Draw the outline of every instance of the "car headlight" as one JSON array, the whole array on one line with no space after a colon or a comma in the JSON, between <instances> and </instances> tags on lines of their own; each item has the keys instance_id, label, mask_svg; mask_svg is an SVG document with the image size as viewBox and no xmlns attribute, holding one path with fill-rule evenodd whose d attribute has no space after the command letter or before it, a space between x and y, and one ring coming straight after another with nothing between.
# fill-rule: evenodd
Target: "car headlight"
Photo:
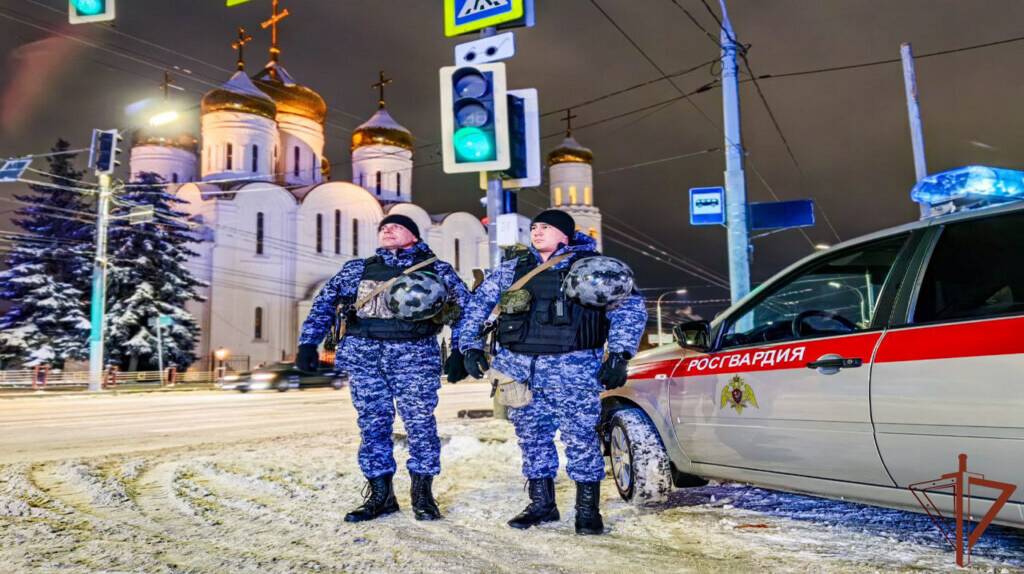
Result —
<instances>
[{"instance_id":1,"label":"car headlight","mask_svg":"<svg viewBox=\"0 0 1024 574\"><path fill-rule=\"evenodd\" d=\"M273 373L257 373L252 376L252 381L263 382L268 382L273 380L277 376Z\"/></svg>"},{"instance_id":2,"label":"car headlight","mask_svg":"<svg viewBox=\"0 0 1024 574\"><path fill-rule=\"evenodd\" d=\"M255 390L262 390L270 388L270 382L259 382L253 381L249 386L250 389Z\"/></svg>"}]
</instances>

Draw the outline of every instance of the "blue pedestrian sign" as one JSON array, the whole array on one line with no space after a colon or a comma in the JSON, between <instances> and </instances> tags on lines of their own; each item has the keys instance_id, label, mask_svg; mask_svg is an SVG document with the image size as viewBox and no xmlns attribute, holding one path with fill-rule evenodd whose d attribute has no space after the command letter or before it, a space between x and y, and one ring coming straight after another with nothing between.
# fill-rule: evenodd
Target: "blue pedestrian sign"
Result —
<instances>
[{"instance_id":1,"label":"blue pedestrian sign","mask_svg":"<svg viewBox=\"0 0 1024 574\"><path fill-rule=\"evenodd\" d=\"M6 161L0 168L0 182L17 182L28 167L32 160L28 158L19 159Z\"/></svg>"},{"instance_id":2,"label":"blue pedestrian sign","mask_svg":"<svg viewBox=\"0 0 1024 574\"><path fill-rule=\"evenodd\" d=\"M523 18L525 14L524 5L527 0L444 0L445 34L448 38L477 31Z\"/></svg>"},{"instance_id":3,"label":"blue pedestrian sign","mask_svg":"<svg viewBox=\"0 0 1024 574\"><path fill-rule=\"evenodd\" d=\"M724 189L720 187L702 187L689 189L690 199L690 225L720 225L725 223Z\"/></svg>"}]
</instances>

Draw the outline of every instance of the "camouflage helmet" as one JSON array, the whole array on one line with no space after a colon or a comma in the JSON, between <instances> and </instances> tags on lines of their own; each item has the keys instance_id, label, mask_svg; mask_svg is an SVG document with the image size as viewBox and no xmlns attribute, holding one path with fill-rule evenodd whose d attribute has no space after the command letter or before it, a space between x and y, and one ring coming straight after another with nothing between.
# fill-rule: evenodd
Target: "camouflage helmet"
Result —
<instances>
[{"instance_id":1,"label":"camouflage helmet","mask_svg":"<svg viewBox=\"0 0 1024 574\"><path fill-rule=\"evenodd\" d=\"M384 295L386 304L391 313L400 319L412 321L420 321L432 318L442 310L447 296L447 290L437 274L425 271L415 271L408 274L400 276L386 291Z\"/></svg>"},{"instance_id":2,"label":"camouflage helmet","mask_svg":"<svg viewBox=\"0 0 1024 574\"><path fill-rule=\"evenodd\" d=\"M615 258L603 256L595 256L582 259L574 263L565 278L563 288L566 295L585 305L597 307L604 307L622 300L632 293L634 286L634 276L632 270L623 262Z\"/></svg>"}]
</instances>

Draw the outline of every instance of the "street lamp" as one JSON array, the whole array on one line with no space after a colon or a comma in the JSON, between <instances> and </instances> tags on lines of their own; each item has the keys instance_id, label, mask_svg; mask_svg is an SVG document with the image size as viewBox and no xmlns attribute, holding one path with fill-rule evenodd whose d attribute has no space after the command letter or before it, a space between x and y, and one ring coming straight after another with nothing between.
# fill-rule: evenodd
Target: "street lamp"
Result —
<instances>
[{"instance_id":1,"label":"street lamp","mask_svg":"<svg viewBox=\"0 0 1024 574\"><path fill-rule=\"evenodd\" d=\"M217 378L222 378L224 375L224 361L228 355L228 350L222 347L220 347L215 351L214 355L218 362L218 366L217 368L218 374Z\"/></svg>"},{"instance_id":2,"label":"street lamp","mask_svg":"<svg viewBox=\"0 0 1024 574\"><path fill-rule=\"evenodd\" d=\"M661 303L663 297L670 294L683 295L688 293L687 289L684 288L672 291L667 291L659 295L656 301L657 321L658 345L661 346L663 338Z\"/></svg>"}]
</instances>

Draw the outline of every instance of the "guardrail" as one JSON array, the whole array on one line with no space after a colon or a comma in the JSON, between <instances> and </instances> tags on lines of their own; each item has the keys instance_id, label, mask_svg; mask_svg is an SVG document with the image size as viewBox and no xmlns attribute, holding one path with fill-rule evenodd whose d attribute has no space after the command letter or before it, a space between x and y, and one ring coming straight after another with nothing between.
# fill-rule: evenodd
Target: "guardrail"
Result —
<instances>
[{"instance_id":1,"label":"guardrail","mask_svg":"<svg viewBox=\"0 0 1024 574\"><path fill-rule=\"evenodd\" d=\"M0 370L0 390L9 389L33 389L37 390L56 389L66 389L78 387L89 387L89 373L85 371L63 372L37 368L20 370ZM216 371L188 371L181 373L169 367L162 378L159 371L120 372L115 369L110 369L104 372L103 388L115 388L122 385L135 386L173 386L177 384L213 384L216 379Z\"/></svg>"}]
</instances>

